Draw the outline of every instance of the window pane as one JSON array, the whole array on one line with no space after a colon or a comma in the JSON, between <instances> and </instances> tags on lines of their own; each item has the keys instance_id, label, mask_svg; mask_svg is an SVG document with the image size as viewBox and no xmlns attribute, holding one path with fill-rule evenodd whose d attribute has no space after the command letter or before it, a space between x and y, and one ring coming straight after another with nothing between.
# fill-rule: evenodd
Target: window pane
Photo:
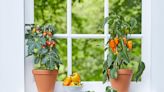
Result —
<instances>
[{"instance_id":1,"label":"window pane","mask_svg":"<svg viewBox=\"0 0 164 92\"><path fill-rule=\"evenodd\" d=\"M133 48L131 52L130 51L130 56L132 57L130 57L132 61L141 61L141 39L136 39L132 40L133 42Z\"/></svg>"},{"instance_id":2,"label":"window pane","mask_svg":"<svg viewBox=\"0 0 164 92\"><path fill-rule=\"evenodd\" d=\"M64 79L67 75L67 67L66 69L67 63L67 43L66 39L59 39L58 38L57 43L58 41L57 48L59 52L60 57L63 64L63 65L60 66L59 72L57 80L61 81L65 80Z\"/></svg>"},{"instance_id":3,"label":"window pane","mask_svg":"<svg viewBox=\"0 0 164 92\"><path fill-rule=\"evenodd\" d=\"M133 63L132 62L133 66L134 71L137 71L138 67L138 63L137 62L141 61L141 39L136 39L132 40L133 42L133 48L131 52L130 53L130 59ZM134 80L136 75L135 72L132 79L133 80Z\"/></svg>"},{"instance_id":4,"label":"window pane","mask_svg":"<svg viewBox=\"0 0 164 92\"><path fill-rule=\"evenodd\" d=\"M142 8L141 10L142 6L141 8L142 3L141 5L141 0L109 0L109 2L110 12L114 12L123 16L127 19L130 19L128 18L132 17L137 19L137 27L135 29L134 34L141 34L141 16L142 10L141 12Z\"/></svg>"},{"instance_id":5,"label":"window pane","mask_svg":"<svg viewBox=\"0 0 164 92\"><path fill-rule=\"evenodd\" d=\"M35 24L48 24L46 23L50 24L53 24L56 28L58 30L57 33L66 33L66 0L34 0L34 11L35 17L34 15Z\"/></svg>"},{"instance_id":6,"label":"window pane","mask_svg":"<svg viewBox=\"0 0 164 92\"><path fill-rule=\"evenodd\" d=\"M83 82L84 81L101 81L102 79L102 67L104 60L104 55L103 42L103 38L102 40L78 39L74 39L73 42L73 72L77 72L80 73ZM130 57L131 61L136 61L138 61L137 62L141 60L141 40L139 39L134 39L133 42L133 48L132 52L129 53L131 54ZM137 64L134 62L134 67L137 67Z\"/></svg>"},{"instance_id":7,"label":"window pane","mask_svg":"<svg viewBox=\"0 0 164 92\"><path fill-rule=\"evenodd\" d=\"M97 30L100 28L100 24L102 24L104 19L104 0L73 0L74 2L73 1L72 14L72 33L87 34L103 33L104 32Z\"/></svg>"},{"instance_id":8,"label":"window pane","mask_svg":"<svg viewBox=\"0 0 164 92\"><path fill-rule=\"evenodd\" d=\"M102 68L104 60L104 54L103 39L99 40L83 39L74 39L73 42L73 59L72 57L73 61L73 72L78 72L81 76L82 81L101 81L102 79Z\"/></svg>"}]
</instances>

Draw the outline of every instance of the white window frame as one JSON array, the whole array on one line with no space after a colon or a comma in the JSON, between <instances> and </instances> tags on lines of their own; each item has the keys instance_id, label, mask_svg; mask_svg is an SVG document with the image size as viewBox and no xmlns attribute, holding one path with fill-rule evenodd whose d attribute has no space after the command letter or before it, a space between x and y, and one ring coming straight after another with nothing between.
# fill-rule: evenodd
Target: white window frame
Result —
<instances>
[{"instance_id":1,"label":"white window frame","mask_svg":"<svg viewBox=\"0 0 164 92\"><path fill-rule=\"evenodd\" d=\"M136 82L132 82L131 84L130 92L151 92L151 39L150 41L151 35L151 1L146 0L142 0L142 33L140 34L134 34L128 35L129 38L136 39L141 39L142 43L142 59L145 63L146 64L146 68L142 77L142 81L137 83ZM105 24L104 29L104 34L72 34L72 0L67 0L67 34L55 34L54 36L57 38L62 38L67 39L67 75L71 75L72 73L72 39L77 39L81 38L90 39L104 39L104 45L108 40L110 36L108 33L108 24ZM34 22L34 7L33 5L34 1L32 0L25 0L25 24L33 24ZM83 89L86 90L93 90L97 92L104 92L105 88L105 86L109 85L109 83L104 84L103 85L101 81L96 82L94 81L86 81L85 80ZM109 12L109 7L108 0L104 0L104 17L107 17ZM56 87L56 92L64 92L63 87L62 89L62 84L61 82L57 82ZM106 58L107 52L104 52L104 61ZM25 78L28 79L30 78ZM25 71L26 73L26 70ZM29 84L30 86L30 83Z\"/></svg>"}]
</instances>

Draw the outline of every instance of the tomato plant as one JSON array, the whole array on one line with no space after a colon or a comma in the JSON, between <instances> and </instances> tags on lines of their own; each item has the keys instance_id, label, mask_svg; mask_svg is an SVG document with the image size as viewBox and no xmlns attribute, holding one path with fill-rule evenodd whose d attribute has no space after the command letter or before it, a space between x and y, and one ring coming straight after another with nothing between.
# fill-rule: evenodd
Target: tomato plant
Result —
<instances>
[{"instance_id":1,"label":"tomato plant","mask_svg":"<svg viewBox=\"0 0 164 92\"><path fill-rule=\"evenodd\" d=\"M37 69L50 70L59 69L59 67L61 63L60 56L59 58L58 52L56 46L56 39L52 36L54 35L56 31L53 26L49 25L45 25L47 26L32 26L30 31L29 29L25 35L26 41L27 39L28 52L28 56L29 56L33 55L34 57L34 64L35 62L34 68Z\"/></svg>"},{"instance_id":2,"label":"tomato plant","mask_svg":"<svg viewBox=\"0 0 164 92\"><path fill-rule=\"evenodd\" d=\"M137 24L137 22L135 18L133 18L127 19L122 16L117 14L113 12L112 11L109 15L109 17L105 18L105 23L108 23L109 25L109 31L110 37L106 47L105 50L108 50L108 53L107 58L104 63L103 66L103 82L105 82L110 79L110 78L115 79L118 77L117 71L120 69L130 69L135 70L137 69L133 69L134 67L133 68L134 61L131 61L129 57L130 56L129 52L133 49L133 41L128 38L128 34L135 33L133 32ZM138 64L137 71L134 72L136 72L135 76L133 80L138 81L140 78L145 68L145 64L141 61L136 61ZM109 75L108 74L108 68L111 71Z\"/></svg>"}]
</instances>

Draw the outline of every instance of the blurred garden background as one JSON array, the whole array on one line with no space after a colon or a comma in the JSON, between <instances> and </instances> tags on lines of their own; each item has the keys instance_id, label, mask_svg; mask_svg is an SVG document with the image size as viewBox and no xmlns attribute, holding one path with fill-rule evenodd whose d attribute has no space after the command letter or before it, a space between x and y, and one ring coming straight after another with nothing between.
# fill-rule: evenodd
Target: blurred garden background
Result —
<instances>
[{"instance_id":1,"label":"blurred garden background","mask_svg":"<svg viewBox=\"0 0 164 92\"><path fill-rule=\"evenodd\" d=\"M72 56L73 72L77 72L80 73L82 81L101 81L102 79L102 68L104 60L104 43L103 39L73 39ZM79 34L104 34L102 26L104 19L104 0L72 0L72 33ZM67 33L66 26L66 4L67 0L34 0L35 2L35 24L40 24L38 25L47 24L53 24L56 28L58 30L57 33L61 34L65 34ZM125 17L125 18L129 18L131 17L136 18L138 23L136 28L134 32L134 34L141 34L141 0L109 0L109 11L117 13ZM59 49L59 53L63 64L60 68L60 73L58 77L58 80L63 80L67 75L67 44L66 39L58 39L58 43L57 48ZM141 39L134 39L133 42L134 48L131 53L132 53L131 60L133 61L137 61L141 60Z\"/></svg>"}]
</instances>

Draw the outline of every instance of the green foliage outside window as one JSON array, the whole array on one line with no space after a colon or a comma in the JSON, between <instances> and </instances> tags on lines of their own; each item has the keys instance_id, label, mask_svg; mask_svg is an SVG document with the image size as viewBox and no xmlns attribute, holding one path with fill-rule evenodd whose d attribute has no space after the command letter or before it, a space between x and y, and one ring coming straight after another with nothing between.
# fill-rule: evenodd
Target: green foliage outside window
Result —
<instances>
[{"instance_id":1,"label":"green foliage outside window","mask_svg":"<svg viewBox=\"0 0 164 92\"><path fill-rule=\"evenodd\" d=\"M73 71L79 72L81 76L83 81L101 81L102 79L102 70L104 58L103 45L103 40L99 39L95 40L87 39L76 39L78 40L73 40L73 61ZM72 33L83 34L101 34L104 32L100 30L102 24L104 20L104 0L72 0ZM67 33L66 30L66 4L67 0L34 0L35 2L35 24L43 24L50 23L56 26L57 31L58 29L57 33ZM141 32L141 0L109 0L110 12L113 12L121 14L122 16L126 16L126 18L135 17L137 20L137 26L134 32L138 34L142 33ZM66 58L67 50L67 43L65 39L58 39L59 44L57 48L59 49L59 53L61 57L63 64L60 68L60 73L58 77L58 80L64 80L62 79L66 76L67 68L67 56ZM132 53L133 53L131 60L136 61L137 61L142 58L141 57L141 40L136 39L134 43L135 43Z\"/></svg>"}]
</instances>

